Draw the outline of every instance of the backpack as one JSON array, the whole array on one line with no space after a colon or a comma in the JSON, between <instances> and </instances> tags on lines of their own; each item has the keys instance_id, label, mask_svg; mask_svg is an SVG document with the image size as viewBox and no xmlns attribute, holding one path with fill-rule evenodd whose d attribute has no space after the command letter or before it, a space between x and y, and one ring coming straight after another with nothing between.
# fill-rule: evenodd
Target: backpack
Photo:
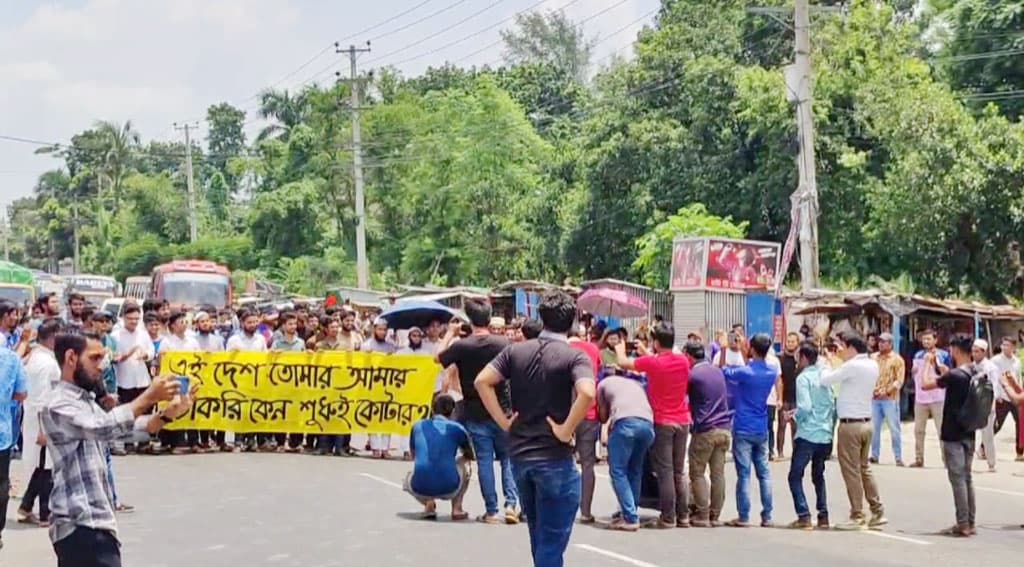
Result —
<instances>
[{"instance_id":1,"label":"backpack","mask_svg":"<svg viewBox=\"0 0 1024 567\"><path fill-rule=\"evenodd\" d=\"M957 420L966 431L974 431L984 428L987 424L994 400L994 390L988 375L981 366L973 365L968 370L958 369L953 371L969 375L969 380L967 395L963 404L957 412Z\"/></svg>"}]
</instances>

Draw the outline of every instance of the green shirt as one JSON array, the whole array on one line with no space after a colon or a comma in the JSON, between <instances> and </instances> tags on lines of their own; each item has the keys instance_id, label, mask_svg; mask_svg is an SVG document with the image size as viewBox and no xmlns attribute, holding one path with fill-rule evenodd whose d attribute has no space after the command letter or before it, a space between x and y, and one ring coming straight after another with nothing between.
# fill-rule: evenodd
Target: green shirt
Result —
<instances>
[{"instance_id":1,"label":"green shirt","mask_svg":"<svg viewBox=\"0 0 1024 567\"><path fill-rule=\"evenodd\" d=\"M835 419L835 401L831 387L820 385L820 368L816 365L805 368L796 379L796 413L794 419L796 423L796 437L815 443L824 444L832 442Z\"/></svg>"}]
</instances>

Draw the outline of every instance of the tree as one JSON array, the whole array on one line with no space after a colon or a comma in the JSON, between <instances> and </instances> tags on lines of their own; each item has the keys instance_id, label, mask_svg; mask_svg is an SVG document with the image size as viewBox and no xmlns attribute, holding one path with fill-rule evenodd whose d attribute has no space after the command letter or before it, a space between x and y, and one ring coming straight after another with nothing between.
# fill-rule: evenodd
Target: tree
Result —
<instances>
[{"instance_id":1,"label":"tree","mask_svg":"<svg viewBox=\"0 0 1024 567\"><path fill-rule=\"evenodd\" d=\"M208 107L207 112L209 165L220 173L232 192L236 187L236 181L227 168L227 162L232 158L242 155L245 149L245 136L243 128L245 117L245 112L227 103L222 103Z\"/></svg>"},{"instance_id":2,"label":"tree","mask_svg":"<svg viewBox=\"0 0 1024 567\"><path fill-rule=\"evenodd\" d=\"M107 121L101 121L96 124L96 129L103 140L101 174L108 181L103 185L110 190L115 211L119 208L122 198L122 184L124 179L133 166L135 157L134 153L141 142L139 134L132 127L131 120L120 125Z\"/></svg>"},{"instance_id":3,"label":"tree","mask_svg":"<svg viewBox=\"0 0 1024 567\"><path fill-rule=\"evenodd\" d=\"M673 242L677 237L688 237L709 236L739 239L746 238L747 222L734 223L730 217L724 218L709 214L704 204L698 203L682 208L636 240L637 254L632 266L645 285L658 289L668 289Z\"/></svg>"},{"instance_id":4,"label":"tree","mask_svg":"<svg viewBox=\"0 0 1024 567\"><path fill-rule=\"evenodd\" d=\"M259 95L259 108L258 112L261 118L274 120L275 122L263 129L257 137L257 142L273 137L280 137L283 141L287 141L291 129L305 120L309 113L308 95L309 91L303 91L293 95L287 90L266 90Z\"/></svg>"},{"instance_id":5,"label":"tree","mask_svg":"<svg viewBox=\"0 0 1024 567\"><path fill-rule=\"evenodd\" d=\"M500 31L505 46L504 59L511 65L530 63L550 64L582 83L586 81L591 59L592 50L597 38L587 38L583 27L574 23L562 11L550 11L546 13L536 11L516 14L514 29Z\"/></svg>"}]
</instances>

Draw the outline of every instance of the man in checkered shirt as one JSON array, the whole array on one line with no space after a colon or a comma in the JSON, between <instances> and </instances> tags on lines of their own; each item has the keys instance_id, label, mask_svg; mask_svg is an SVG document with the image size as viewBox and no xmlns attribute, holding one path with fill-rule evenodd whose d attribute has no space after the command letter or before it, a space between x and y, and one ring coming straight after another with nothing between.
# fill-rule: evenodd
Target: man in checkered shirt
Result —
<instances>
[{"instance_id":1,"label":"man in checkered shirt","mask_svg":"<svg viewBox=\"0 0 1024 567\"><path fill-rule=\"evenodd\" d=\"M50 534L60 567L121 567L120 554L112 492L108 479L105 452L109 443L135 430L143 430L153 434L191 409L191 392L178 395L179 382L173 377L163 376L155 379L142 395L130 403L118 406L107 412L96 403L93 392L96 383L102 380L104 349L97 335L90 333L58 335L55 342L55 354L61 367L61 380L48 396L40 415L49 453L53 459L53 489L51 497L51 521ZM170 401L160 412L146 415L156 403Z\"/></svg>"}]
</instances>

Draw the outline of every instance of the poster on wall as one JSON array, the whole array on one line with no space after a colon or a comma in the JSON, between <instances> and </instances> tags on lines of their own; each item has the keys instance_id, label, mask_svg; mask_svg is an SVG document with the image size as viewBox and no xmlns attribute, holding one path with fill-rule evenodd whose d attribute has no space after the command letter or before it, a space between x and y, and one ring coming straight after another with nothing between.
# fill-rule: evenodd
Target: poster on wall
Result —
<instances>
[{"instance_id":1,"label":"poster on wall","mask_svg":"<svg viewBox=\"0 0 1024 567\"><path fill-rule=\"evenodd\" d=\"M780 252L780 244L767 242L709 238L707 242L707 265L705 286L709 289L746 291L751 290L775 290Z\"/></svg>"},{"instance_id":2,"label":"poster on wall","mask_svg":"<svg viewBox=\"0 0 1024 567\"><path fill-rule=\"evenodd\" d=\"M670 291L676 291L694 289L700 289L704 287L705 264L706 256L705 252L707 244L706 239L701 239L678 240L674 242L670 276Z\"/></svg>"}]
</instances>

